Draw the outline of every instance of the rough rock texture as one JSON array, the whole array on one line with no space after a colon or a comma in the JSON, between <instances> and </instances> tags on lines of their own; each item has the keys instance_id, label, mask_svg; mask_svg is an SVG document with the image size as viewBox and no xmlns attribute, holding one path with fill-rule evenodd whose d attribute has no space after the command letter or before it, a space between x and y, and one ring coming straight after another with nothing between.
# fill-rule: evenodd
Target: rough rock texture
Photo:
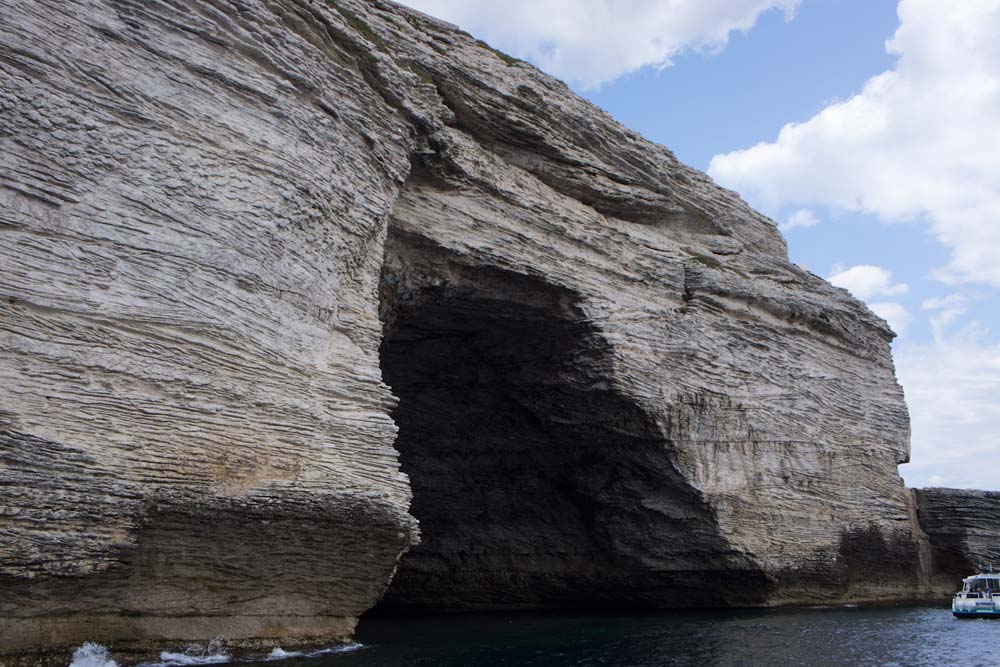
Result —
<instances>
[{"instance_id":1,"label":"rough rock texture","mask_svg":"<svg viewBox=\"0 0 1000 667\"><path fill-rule=\"evenodd\" d=\"M920 589L906 494L895 468L908 457L908 418L893 372L887 325L849 295L790 263L776 226L729 193L526 64L498 54L455 28L381 0L12 0L0 4L0 641L7 653L64 650L86 639L134 648L216 638L259 645L319 642L349 635L358 616L377 601L406 549L425 538L402 562L384 609L772 604L914 596Z\"/></svg>"},{"instance_id":2,"label":"rough rock texture","mask_svg":"<svg viewBox=\"0 0 1000 667\"><path fill-rule=\"evenodd\" d=\"M936 587L947 592L958 590L962 577L985 571L989 565L1000 569L1000 492L931 488L913 490L920 526L930 546L931 563L930 572Z\"/></svg>"},{"instance_id":3,"label":"rough rock texture","mask_svg":"<svg viewBox=\"0 0 1000 667\"><path fill-rule=\"evenodd\" d=\"M386 216L409 169L410 127L366 80L363 40L330 5L304 3L44 2L17 0L0 4L0 236L0 591L0 645L10 651L94 641L266 639L327 641L346 636L387 583L400 553L415 540L416 522L407 514L410 492L393 449L392 395L379 376L377 294Z\"/></svg>"}]
</instances>

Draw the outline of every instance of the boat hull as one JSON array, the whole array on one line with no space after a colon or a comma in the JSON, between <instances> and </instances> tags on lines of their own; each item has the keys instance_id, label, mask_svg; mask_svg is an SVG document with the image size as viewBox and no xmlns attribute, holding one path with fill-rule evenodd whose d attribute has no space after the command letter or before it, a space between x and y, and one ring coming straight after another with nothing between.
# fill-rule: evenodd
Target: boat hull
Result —
<instances>
[{"instance_id":1,"label":"boat hull","mask_svg":"<svg viewBox=\"0 0 1000 667\"><path fill-rule=\"evenodd\" d=\"M996 618L1000 618L1000 610L994 609L985 609L981 610L953 610L953 615L957 618L987 618L991 617Z\"/></svg>"}]
</instances>

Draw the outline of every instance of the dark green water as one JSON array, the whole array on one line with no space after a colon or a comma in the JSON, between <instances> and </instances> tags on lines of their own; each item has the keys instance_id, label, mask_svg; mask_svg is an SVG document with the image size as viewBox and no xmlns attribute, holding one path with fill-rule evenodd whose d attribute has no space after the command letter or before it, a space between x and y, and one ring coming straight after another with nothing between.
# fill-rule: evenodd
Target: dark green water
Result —
<instances>
[{"instance_id":1,"label":"dark green water","mask_svg":"<svg viewBox=\"0 0 1000 667\"><path fill-rule=\"evenodd\" d=\"M492 667L508 666L569 667L639 667L684 666L698 667L785 666L835 667L872 666L887 667L1000 666L1000 620L956 620L946 608L896 607L892 608L817 608L764 612L760 611L597 615L497 615L408 618L364 620L359 627L358 638L364 649L306 659L295 658L277 663L285 667Z\"/></svg>"}]
</instances>

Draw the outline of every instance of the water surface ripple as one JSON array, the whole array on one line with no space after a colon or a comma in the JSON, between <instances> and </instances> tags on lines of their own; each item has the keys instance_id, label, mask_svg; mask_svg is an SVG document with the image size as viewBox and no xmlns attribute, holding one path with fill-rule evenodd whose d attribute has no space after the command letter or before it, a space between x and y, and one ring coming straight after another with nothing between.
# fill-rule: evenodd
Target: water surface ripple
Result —
<instances>
[{"instance_id":1,"label":"water surface ripple","mask_svg":"<svg viewBox=\"0 0 1000 667\"><path fill-rule=\"evenodd\" d=\"M799 610L595 615L466 615L362 620L357 637L367 648L350 653L283 661L282 666L323 667L495 667L533 666L542 667L658 667L662 666L725 667L807 667L936 667L951 665L994 667L1000 665L1000 620L956 620L947 609L924 607L887 607L879 608L812 608Z\"/></svg>"}]
</instances>

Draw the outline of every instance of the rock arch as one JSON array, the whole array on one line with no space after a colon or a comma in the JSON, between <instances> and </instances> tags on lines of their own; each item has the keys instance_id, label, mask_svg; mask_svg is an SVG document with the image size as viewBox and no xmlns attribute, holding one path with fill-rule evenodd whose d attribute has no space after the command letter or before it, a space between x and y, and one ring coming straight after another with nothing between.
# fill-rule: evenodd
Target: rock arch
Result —
<instances>
[{"instance_id":1,"label":"rock arch","mask_svg":"<svg viewBox=\"0 0 1000 667\"><path fill-rule=\"evenodd\" d=\"M404 558L378 611L389 612L420 610L660 607L761 603L767 580L747 559L734 558L716 524L713 511L674 467L674 450L662 422L624 394L616 382L612 350L576 292L538 278L501 269L476 266L391 221L379 293L384 332L381 354L383 378L400 401L391 414L399 429L395 445L414 492L411 513L420 521L422 540Z\"/></svg>"}]
</instances>

